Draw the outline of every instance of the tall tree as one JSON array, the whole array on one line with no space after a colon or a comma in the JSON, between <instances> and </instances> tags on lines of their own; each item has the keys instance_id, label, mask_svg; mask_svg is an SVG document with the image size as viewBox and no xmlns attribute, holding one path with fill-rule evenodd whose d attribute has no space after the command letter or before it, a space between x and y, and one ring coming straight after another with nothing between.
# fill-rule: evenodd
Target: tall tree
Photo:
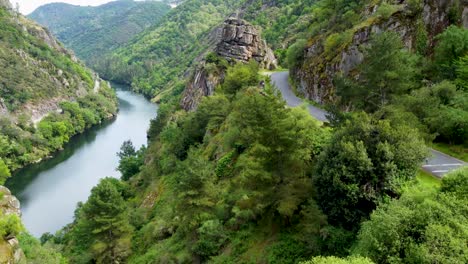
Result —
<instances>
[{"instance_id":1,"label":"tall tree","mask_svg":"<svg viewBox=\"0 0 468 264\"><path fill-rule=\"evenodd\" d=\"M393 96L408 92L414 85L414 81L417 71L415 65L417 58L404 49L403 43L397 33L393 32L384 32L373 37L365 51L364 60L359 69L359 78L357 82L350 79L337 83L338 94L343 98L345 102L350 102L359 108L372 112L377 110L390 102Z\"/></svg>"},{"instance_id":2,"label":"tall tree","mask_svg":"<svg viewBox=\"0 0 468 264\"><path fill-rule=\"evenodd\" d=\"M355 115L342 126L335 134L330 144L319 158L313 180L318 195L317 200L321 208L328 217L330 223L341 225L349 230L353 229L375 209L378 203L382 201L387 197L398 197L400 193L400 188L405 181L415 176L420 164L426 155L427 151L417 131L404 125L391 125L387 120L374 120L363 112Z\"/></svg>"},{"instance_id":3,"label":"tall tree","mask_svg":"<svg viewBox=\"0 0 468 264\"><path fill-rule=\"evenodd\" d=\"M116 179L110 178L104 178L97 186L92 189L91 194L88 200L79 211L78 216L77 230L81 232L87 232L89 241L87 241L93 254L94 260L98 263L107 263L112 264L121 263L130 253L130 237L131 229L126 212L126 205L122 195L116 185Z\"/></svg>"},{"instance_id":4,"label":"tall tree","mask_svg":"<svg viewBox=\"0 0 468 264\"><path fill-rule=\"evenodd\" d=\"M448 27L444 32L437 36L438 43L435 49L435 53L434 55L437 68L437 72L441 78L447 78L452 80L456 78L457 74L456 69L456 64L459 58L460 58L468 54L468 30L464 28L451 25L453 26Z\"/></svg>"}]
</instances>

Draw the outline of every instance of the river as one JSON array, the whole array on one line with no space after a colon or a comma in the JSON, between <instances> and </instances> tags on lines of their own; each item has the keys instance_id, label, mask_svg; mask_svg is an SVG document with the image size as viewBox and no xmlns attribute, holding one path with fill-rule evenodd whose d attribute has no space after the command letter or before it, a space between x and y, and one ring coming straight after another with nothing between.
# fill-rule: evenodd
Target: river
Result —
<instances>
[{"instance_id":1,"label":"river","mask_svg":"<svg viewBox=\"0 0 468 264\"><path fill-rule=\"evenodd\" d=\"M116 154L125 140L131 140L136 147L146 144L146 133L151 119L156 117L157 106L142 96L129 91L125 86L113 85L116 90L119 101L119 112L117 117L72 138L66 146L52 158L30 166L18 171L7 181L6 185L21 202L22 219L25 226L30 233L37 237L46 232L53 233L72 222L77 203L86 200L92 188L104 177L120 177L120 173L115 169L118 165L118 158Z\"/></svg>"}]
</instances>

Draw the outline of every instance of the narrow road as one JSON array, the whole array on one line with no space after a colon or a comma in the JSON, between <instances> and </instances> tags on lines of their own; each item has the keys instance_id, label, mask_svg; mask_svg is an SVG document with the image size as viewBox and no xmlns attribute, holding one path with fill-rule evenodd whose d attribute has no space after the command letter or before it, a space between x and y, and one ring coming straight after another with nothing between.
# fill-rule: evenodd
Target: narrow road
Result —
<instances>
[{"instance_id":1,"label":"narrow road","mask_svg":"<svg viewBox=\"0 0 468 264\"><path fill-rule=\"evenodd\" d=\"M467 166L467 163L445 154L435 150L431 149L431 155L422 167L423 170L439 178L442 178L446 174L451 171L459 168L463 166ZM304 101L296 96L293 92L289 84L289 72L275 72L270 75L272 82L282 94L283 97L288 105L293 107L298 106L304 103ZM326 116L327 112L317 107L310 105L308 105L309 112L312 116L321 121L328 121Z\"/></svg>"}]
</instances>

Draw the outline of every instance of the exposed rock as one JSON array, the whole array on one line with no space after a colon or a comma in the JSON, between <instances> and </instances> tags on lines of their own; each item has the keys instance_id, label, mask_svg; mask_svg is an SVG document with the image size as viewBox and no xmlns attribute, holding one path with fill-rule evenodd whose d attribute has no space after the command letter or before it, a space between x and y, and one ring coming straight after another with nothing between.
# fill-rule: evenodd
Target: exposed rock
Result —
<instances>
[{"instance_id":1,"label":"exposed rock","mask_svg":"<svg viewBox=\"0 0 468 264\"><path fill-rule=\"evenodd\" d=\"M17 238L13 236L9 236L5 238L0 238L0 263L12 264L16 264L21 263L25 261L25 257L23 252L19 246L19 242ZM20 203L16 197L11 194L10 190L3 186L0 186L0 207L1 215L9 215L14 214L21 217Z\"/></svg>"},{"instance_id":2,"label":"exposed rock","mask_svg":"<svg viewBox=\"0 0 468 264\"><path fill-rule=\"evenodd\" d=\"M385 31L393 31L399 34L405 46L410 50L414 50L417 39L418 31L418 26L422 26L426 30L428 39L427 45L431 49L435 44L435 36L441 33L450 25L449 16L450 9L456 6L456 0L424 0L421 7L421 10L417 16L407 4L407 1L402 1L394 1L402 7L388 19L384 20L378 19L368 26L356 29L353 33L352 40L348 45L337 52L335 57L331 58L324 57L324 38L317 38L305 51L305 59L303 64L297 69L291 69L292 75L298 86L298 91L306 97L319 103L329 102L335 100L335 93L332 81L337 74L352 75L354 69L364 60L363 49L369 41L372 35ZM460 1L461 23L468 28L468 8L466 1ZM367 8L366 16L371 16L378 10L377 6Z\"/></svg>"},{"instance_id":3,"label":"exposed rock","mask_svg":"<svg viewBox=\"0 0 468 264\"><path fill-rule=\"evenodd\" d=\"M217 54L229 60L247 62L252 59L256 60L263 68L269 69L273 69L277 67L277 63L274 55L271 49L267 46L265 41L261 39L258 30L253 26L241 19L235 18L230 18L225 21L222 33L222 38L219 42L216 48Z\"/></svg>"},{"instance_id":4,"label":"exposed rock","mask_svg":"<svg viewBox=\"0 0 468 264\"><path fill-rule=\"evenodd\" d=\"M6 7L8 10L12 10L13 8L13 7L9 0L0 0L0 6Z\"/></svg>"},{"instance_id":5,"label":"exposed rock","mask_svg":"<svg viewBox=\"0 0 468 264\"><path fill-rule=\"evenodd\" d=\"M272 51L267 45L265 41L261 39L260 35L257 29L242 19L231 17L226 20L223 25L216 28L207 36L205 42L209 48L196 59L194 63L198 65L194 70L188 83L181 101L182 108L188 111L195 110L202 97L212 95L216 86L224 80L224 72L211 72L205 68L206 64L204 58L209 51L213 51L219 56L232 63L239 62L246 63L253 59L258 62L262 68L273 69L277 68L277 61Z\"/></svg>"},{"instance_id":6,"label":"exposed rock","mask_svg":"<svg viewBox=\"0 0 468 264\"><path fill-rule=\"evenodd\" d=\"M209 96L213 94L215 88L220 82L224 77L218 74L209 73L205 67L205 63L202 62L195 71L192 80L188 84L185 90L184 95L181 102L182 107L187 111L196 109L199 103L204 96Z\"/></svg>"},{"instance_id":7,"label":"exposed rock","mask_svg":"<svg viewBox=\"0 0 468 264\"><path fill-rule=\"evenodd\" d=\"M467 28L468 28L468 7L464 7L462 15L462 22L464 27Z\"/></svg>"}]
</instances>

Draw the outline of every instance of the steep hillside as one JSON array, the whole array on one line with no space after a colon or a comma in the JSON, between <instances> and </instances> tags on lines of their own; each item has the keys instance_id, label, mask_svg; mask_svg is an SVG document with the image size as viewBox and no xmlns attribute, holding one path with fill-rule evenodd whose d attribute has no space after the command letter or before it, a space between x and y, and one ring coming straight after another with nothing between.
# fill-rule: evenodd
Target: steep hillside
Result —
<instances>
[{"instance_id":1,"label":"steep hillside","mask_svg":"<svg viewBox=\"0 0 468 264\"><path fill-rule=\"evenodd\" d=\"M82 131L88 127L112 116L116 111L116 102L114 92L109 88L108 84L100 79L91 71L85 67L52 36L49 31L10 9L8 5L4 3L0 8L0 80L0 167L7 167L6 173L0 173L0 184L9 174L8 170L14 170L30 163L37 161L63 146L71 136Z\"/></svg>"},{"instance_id":2,"label":"steep hillside","mask_svg":"<svg viewBox=\"0 0 468 264\"><path fill-rule=\"evenodd\" d=\"M149 96L153 96L161 90L180 82L182 76L192 64L194 59L208 47L206 37L211 30L222 23L224 19L245 1L237 1L189 0L183 2L167 14L160 24L149 29L135 38L127 45L118 50L111 56L97 64L95 68L101 75L107 78L122 82L131 83L135 90ZM178 86L183 89L183 84Z\"/></svg>"},{"instance_id":3,"label":"steep hillside","mask_svg":"<svg viewBox=\"0 0 468 264\"><path fill-rule=\"evenodd\" d=\"M150 28L101 64L100 70L112 78L132 81L134 89L151 96L170 87L175 87L161 102L157 119L152 121L148 134L149 148L136 149L127 141L119 151L121 179L105 178L93 189L88 201L77 209L74 222L55 235L45 235L44 242L63 248L63 254L73 263L300 263L320 264L341 263L465 263L468 252L466 241L468 172L466 168L449 175L440 182L431 178L435 186L422 185L419 170L427 155L424 139L434 137L426 121L438 129L439 136L464 141L467 137L467 107L468 31L462 27L465 1L422 1L248 0L244 1L188 0L172 10L160 25ZM321 72L320 78L336 80L342 90L327 124L314 120L304 108L289 108L259 69L269 63L268 56L251 56L258 53L271 54L267 45L273 46L282 63L291 67L297 82L302 71L304 78L312 78L315 70L333 68L349 41L359 40L358 36L367 40L357 47L364 49L346 64L354 63L347 76L341 76L338 71ZM435 24L417 37L420 49L406 50L408 39L400 34L402 24L411 29L419 25L421 11ZM394 26L364 30L365 34L354 37L355 31L370 27L375 23ZM314 50L316 42L323 43L323 49ZM442 3L449 4L449 8L435 8ZM298 91L313 99L298 85Z\"/></svg>"},{"instance_id":4,"label":"steep hillside","mask_svg":"<svg viewBox=\"0 0 468 264\"><path fill-rule=\"evenodd\" d=\"M65 46L73 50L79 58L85 60L90 66L103 54L108 53L126 43L135 36L146 29L159 23L163 16L170 10L170 6L159 1L143 1L121 0L95 7L89 6L78 6L61 3L54 3L41 6L29 15L30 18L45 26L50 29Z\"/></svg>"},{"instance_id":5,"label":"steep hillside","mask_svg":"<svg viewBox=\"0 0 468 264\"><path fill-rule=\"evenodd\" d=\"M370 1L362 1L358 6L351 3L340 5L323 1L314 8L313 12L321 15L311 21L312 32L307 44L302 44L305 52L292 70L300 92L307 98L320 103L331 102L336 99L336 91L334 87L333 78L339 75L355 74L357 67L364 59L364 49L374 35L384 31L390 31L398 33L406 48L423 56L432 56L437 41L436 36L444 31L449 25L454 24L468 27L468 3L463 0L452 0L448 1L430 0L382 1ZM327 13L331 9L335 12Z\"/></svg>"}]
</instances>

